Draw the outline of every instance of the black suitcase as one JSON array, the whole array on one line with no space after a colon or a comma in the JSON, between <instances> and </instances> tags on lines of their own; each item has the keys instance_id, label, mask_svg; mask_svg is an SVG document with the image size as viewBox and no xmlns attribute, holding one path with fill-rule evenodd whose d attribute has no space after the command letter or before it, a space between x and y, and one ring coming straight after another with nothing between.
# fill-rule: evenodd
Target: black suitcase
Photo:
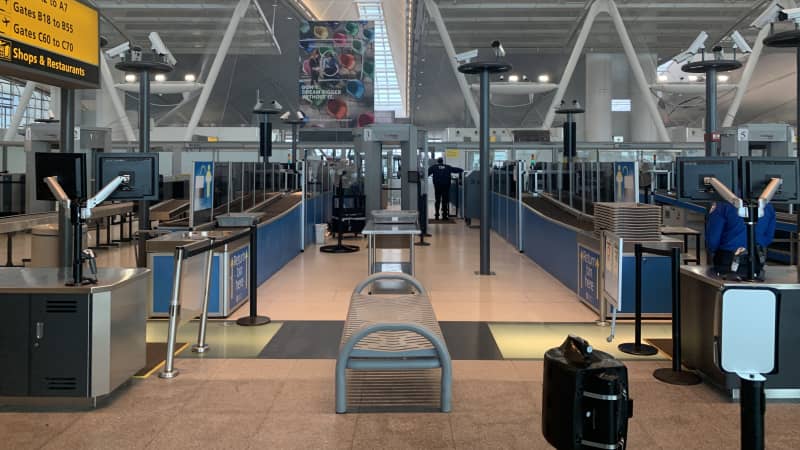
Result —
<instances>
[{"instance_id":1,"label":"black suitcase","mask_svg":"<svg viewBox=\"0 0 800 450\"><path fill-rule=\"evenodd\" d=\"M546 351L544 362L542 431L547 441L557 449L626 449L628 419L632 416L632 401L629 397L627 369L621 362L607 353L593 350L586 340L570 334L561 346Z\"/></svg>"}]
</instances>

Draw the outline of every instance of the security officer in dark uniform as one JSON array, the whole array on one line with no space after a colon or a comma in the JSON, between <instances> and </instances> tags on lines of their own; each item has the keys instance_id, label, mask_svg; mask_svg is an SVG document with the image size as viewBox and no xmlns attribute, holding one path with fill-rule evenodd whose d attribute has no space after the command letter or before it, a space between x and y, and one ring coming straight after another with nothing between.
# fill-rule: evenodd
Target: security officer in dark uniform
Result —
<instances>
[{"instance_id":1,"label":"security officer in dark uniform","mask_svg":"<svg viewBox=\"0 0 800 450\"><path fill-rule=\"evenodd\" d=\"M441 217L444 219L449 219L449 195L451 180L451 174L463 173L463 169L444 164L444 160L441 157L437 159L437 164L428 168L428 176L432 176L433 180L435 195L435 220L439 219L440 204L442 213Z\"/></svg>"},{"instance_id":2,"label":"security officer in dark uniform","mask_svg":"<svg viewBox=\"0 0 800 450\"><path fill-rule=\"evenodd\" d=\"M738 215L737 208L727 202L718 202L713 204L708 217L706 227L706 246L712 258L714 268L716 272L723 274L742 271L746 266L746 259L740 258L744 255L747 245L747 229L744 219ZM768 204L764 209L764 216L759 218L756 224L756 237L757 245L760 255L755 255L757 272L761 272L765 255L766 248L771 244L774 238L776 223L776 214L772 205ZM748 259L753 255L747 255Z\"/></svg>"}]
</instances>

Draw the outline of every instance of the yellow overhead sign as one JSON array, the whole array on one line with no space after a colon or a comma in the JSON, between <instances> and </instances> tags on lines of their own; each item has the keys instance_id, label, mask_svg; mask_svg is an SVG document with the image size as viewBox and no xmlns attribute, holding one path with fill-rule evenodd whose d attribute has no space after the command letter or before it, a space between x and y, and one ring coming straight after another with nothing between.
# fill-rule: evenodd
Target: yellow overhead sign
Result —
<instances>
[{"instance_id":1,"label":"yellow overhead sign","mask_svg":"<svg viewBox=\"0 0 800 450\"><path fill-rule=\"evenodd\" d=\"M446 156L448 159L457 158L459 155L459 150L457 149L446 149Z\"/></svg>"},{"instance_id":2,"label":"yellow overhead sign","mask_svg":"<svg viewBox=\"0 0 800 450\"><path fill-rule=\"evenodd\" d=\"M69 87L96 87L99 83L99 15L97 10L80 1L72 0L0 0L0 73L9 73L50 84Z\"/></svg>"}]
</instances>

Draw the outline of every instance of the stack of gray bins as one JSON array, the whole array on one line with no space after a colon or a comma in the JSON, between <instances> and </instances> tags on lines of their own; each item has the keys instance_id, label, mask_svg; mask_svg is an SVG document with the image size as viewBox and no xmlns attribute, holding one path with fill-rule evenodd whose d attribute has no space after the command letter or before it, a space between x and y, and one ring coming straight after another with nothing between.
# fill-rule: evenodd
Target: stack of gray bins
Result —
<instances>
[{"instance_id":1,"label":"stack of gray bins","mask_svg":"<svg viewBox=\"0 0 800 450\"><path fill-rule=\"evenodd\" d=\"M372 210L372 221L376 224L418 224L418 211L414 210Z\"/></svg>"},{"instance_id":2,"label":"stack of gray bins","mask_svg":"<svg viewBox=\"0 0 800 450\"><path fill-rule=\"evenodd\" d=\"M602 203L595 203L594 210L594 231L598 235L603 231L609 231L626 240L635 241L658 241L662 238L660 232L662 216L661 207L652 205L632 203L610 202Z\"/></svg>"}]
</instances>

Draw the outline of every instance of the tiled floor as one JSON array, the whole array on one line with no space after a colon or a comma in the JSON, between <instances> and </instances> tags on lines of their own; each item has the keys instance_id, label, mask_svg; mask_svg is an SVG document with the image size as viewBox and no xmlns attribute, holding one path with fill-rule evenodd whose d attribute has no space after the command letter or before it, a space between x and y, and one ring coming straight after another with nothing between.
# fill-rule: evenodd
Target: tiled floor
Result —
<instances>
[{"instance_id":1,"label":"tiled floor","mask_svg":"<svg viewBox=\"0 0 800 450\"><path fill-rule=\"evenodd\" d=\"M596 315L576 299L575 294L495 234L492 238L492 270L498 275L489 277L476 276L473 272L479 268L479 230L468 228L460 220L454 224L431 224L431 247L416 247L416 276L429 291L437 317L442 321L533 322L588 322L596 319ZM362 251L350 254L324 254L310 247L259 288L259 313L267 315L276 320L344 320L353 287L367 275L367 256L364 239L347 242L362 245ZM247 306L238 310L233 317L247 315Z\"/></svg>"},{"instance_id":2,"label":"tiled floor","mask_svg":"<svg viewBox=\"0 0 800 450\"><path fill-rule=\"evenodd\" d=\"M49 412L22 410L0 405L0 448L19 449L239 448L364 449L424 448L549 449L541 433L542 401L542 361L453 361L453 413L384 413L334 414L333 359L232 359L226 356L239 352L254 352L258 342L267 342L278 330L277 324L248 330L253 335L233 338L231 328L216 320L209 330L209 342L222 358L178 359L179 377L169 381L155 377L131 382L97 410ZM493 235L493 277L479 277L472 274L478 265L478 231L459 224L432 226L431 247L417 247L417 276L428 289L440 321L487 322L504 358L527 358L561 342L563 335L577 329L602 349L607 330L589 324L597 317L566 288L499 238ZM630 391L635 402L628 440L630 449L729 449L738 447L739 407L707 385L684 387L667 385L652 379L653 369L670 366L668 361L626 361L631 380ZM277 320L344 320L352 287L366 275L366 251L343 255L322 254L311 247L259 289L259 312ZM800 449L800 403L770 402L766 414L767 448ZM119 250L99 251L99 265L132 266L135 252L129 246ZM621 326L616 343L629 339L630 326ZM196 327L184 329L182 337L191 343ZM581 322L587 325L555 325L551 322ZM163 333L158 324L151 326L151 335ZM652 333L665 333L663 323ZM246 305L234 317L246 315ZM15 259L27 255L15 251Z\"/></svg>"},{"instance_id":3,"label":"tiled floor","mask_svg":"<svg viewBox=\"0 0 800 450\"><path fill-rule=\"evenodd\" d=\"M181 360L182 375L170 381L153 378L136 381L119 392L106 406L97 410L53 413L0 411L0 433L4 448L91 449L180 448L241 449L378 449L422 448L549 449L541 433L542 395L542 363L525 361L454 361L454 401L452 413L367 413L339 415L333 414L333 360L211 360ZM634 406L628 440L630 449L738 449L739 408L705 385L686 387L671 386L655 381L650 374L655 368L668 366L668 362L628 362ZM800 404L769 403L766 416L767 448L784 449L800 448Z\"/></svg>"}]
</instances>

